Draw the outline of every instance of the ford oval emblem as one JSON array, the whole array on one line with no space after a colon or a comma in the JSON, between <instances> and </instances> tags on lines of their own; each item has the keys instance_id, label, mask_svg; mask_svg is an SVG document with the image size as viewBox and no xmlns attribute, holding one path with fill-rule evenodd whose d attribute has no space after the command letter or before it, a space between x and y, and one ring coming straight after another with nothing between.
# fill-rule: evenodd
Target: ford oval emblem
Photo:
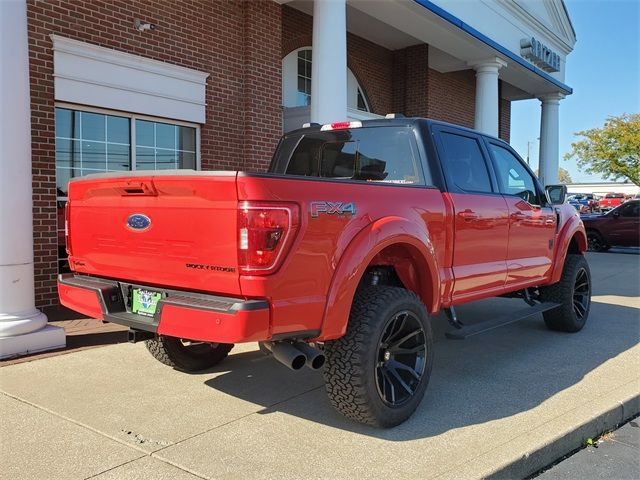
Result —
<instances>
[{"instance_id":1,"label":"ford oval emblem","mask_svg":"<svg viewBox=\"0 0 640 480\"><path fill-rule=\"evenodd\" d=\"M144 231L148 229L151 225L151 220L147 215L136 213L138 214L133 214L128 217L127 222L127 227L133 230L140 231Z\"/></svg>"}]
</instances>

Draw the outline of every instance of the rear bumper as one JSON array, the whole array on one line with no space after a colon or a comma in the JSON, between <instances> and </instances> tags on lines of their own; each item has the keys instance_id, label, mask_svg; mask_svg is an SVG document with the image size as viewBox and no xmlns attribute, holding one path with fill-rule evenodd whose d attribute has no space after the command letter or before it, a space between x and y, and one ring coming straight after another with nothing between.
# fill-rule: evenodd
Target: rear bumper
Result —
<instances>
[{"instance_id":1,"label":"rear bumper","mask_svg":"<svg viewBox=\"0 0 640 480\"><path fill-rule=\"evenodd\" d=\"M224 343L238 343L265 340L269 339L270 312L269 303L265 300L250 300L202 294L137 285L82 275L67 274L58 276L58 289L61 303L67 307L89 316L137 329L164 335L193 340ZM162 293L154 317L149 317L131 313L128 291L135 287L145 287Z\"/></svg>"}]
</instances>

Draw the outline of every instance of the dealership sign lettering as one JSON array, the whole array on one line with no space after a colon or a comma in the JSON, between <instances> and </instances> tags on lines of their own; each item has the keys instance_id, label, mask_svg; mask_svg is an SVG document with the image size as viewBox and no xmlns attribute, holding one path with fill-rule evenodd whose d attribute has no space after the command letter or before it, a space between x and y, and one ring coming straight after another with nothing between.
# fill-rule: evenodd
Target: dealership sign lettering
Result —
<instances>
[{"instance_id":1,"label":"dealership sign lettering","mask_svg":"<svg viewBox=\"0 0 640 480\"><path fill-rule=\"evenodd\" d=\"M544 70L550 72L556 72L560 70L560 56L534 37L527 39L523 39L520 41L521 51L521 55L534 63Z\"/></svg>"}]
</instances>

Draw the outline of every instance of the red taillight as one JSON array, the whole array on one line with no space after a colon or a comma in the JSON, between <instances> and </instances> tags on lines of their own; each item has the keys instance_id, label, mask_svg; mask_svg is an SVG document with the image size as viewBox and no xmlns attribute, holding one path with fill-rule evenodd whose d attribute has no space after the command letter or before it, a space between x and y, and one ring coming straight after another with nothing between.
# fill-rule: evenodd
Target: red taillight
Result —
<instances>
[{"instance_id":1,"label":"red taillight","mask_svg":"<svg viewBox=\"0 0 640 480\"><path fill-rule=\"evenodd\" d=\"M65 220L64 224L65 236L65 241L66 247L65 247L67 254L67 255L71 255L71 245L69 233L70 211L69 203L67 202L64 207L65 211L65 215L64 216Z\"/></svg>"},{"instance_id":2,"label":"red taillight","mask_svg":"<svg viewBox=\"0 0 640 480\"><path fill-rule=\"evenodd\" d=\"M238 207L238 259L240 271L246 274L263 275L275 272L279 266L281 259L293 240L299 224L299 207L294 204L276 204L245 202L241 202Z\"/></svg>"}]
</instances>

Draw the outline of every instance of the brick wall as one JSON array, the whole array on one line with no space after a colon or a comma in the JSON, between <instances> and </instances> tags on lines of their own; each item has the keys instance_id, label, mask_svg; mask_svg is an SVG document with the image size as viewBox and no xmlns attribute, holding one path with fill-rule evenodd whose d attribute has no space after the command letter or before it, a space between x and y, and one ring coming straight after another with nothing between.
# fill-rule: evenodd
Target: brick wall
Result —
<instances>
[{"instance_id":1,"label":"brick wall","mask_svg":"<svg viewBox=\"0 0 640 480\"><path fill-rule=\"evenodd\" d=\"M428 86L428 114L430 118L461 125L473 129L475 112L475 71L467 70L448 73L441 73L433 69L429 69Z\"/></svg>"},{"instance_id":2,"label":"brick wall","mask_svg":"<svg viewBox=\"0 0 640 480\"><path fill-rule=\"evenodd\" d=\"M244 98L245 126L243 142L244 148L244 161L243 170L252 171L264 171L269 165L273 151L282 133L281 56L281 24L282 7L271 0L247 0L244 5L245 11L244 38Z\"/></svg>"},{"instance_id":3,"label":"brick wall","mask_svg":"<svg viewBox=\"0 0 640 480\"><path fill-rule=\"evenodd\" d=\"M407 116L428 117L428 103L429 89L428 78L429 74L428 51L428 45L421 44L394 51L394 74L393 97L393 112L402 113Z\"/></svg>"},{"instance_id":4,"label":"brick wall","mask_svg":"<svg viewBox=\"0 0 640 480\"><path fill-rule=\"evenodd\" d=\"M29 40L32 114L32 146L34 209L34 236L36 303L41 307L57 303L55 280L57 272L56 198L55 175L53 55L51 33L210 73L206 89L206 124L201 127L201 156L203 169L233 169L244 165L248 169L264 169L281 132L280 91L281 46L280 31L281 6L270 0L135 0L29 0L27 8ZM133 25L135 17L158 25L155 31L138 32ZM244 44L248 34L253 40Z\"/></svg>"},{"instance_id":5,"label":"brick wall","mask_svg":"<svg viewBox=\"0 0 640 480\"><path fill-rule=\"evenodd\" d=\"M499 137L507 142L510 142L510 134L511 112L511 101L501 98L499 106Z\"/></svg>"}]
</instances>

